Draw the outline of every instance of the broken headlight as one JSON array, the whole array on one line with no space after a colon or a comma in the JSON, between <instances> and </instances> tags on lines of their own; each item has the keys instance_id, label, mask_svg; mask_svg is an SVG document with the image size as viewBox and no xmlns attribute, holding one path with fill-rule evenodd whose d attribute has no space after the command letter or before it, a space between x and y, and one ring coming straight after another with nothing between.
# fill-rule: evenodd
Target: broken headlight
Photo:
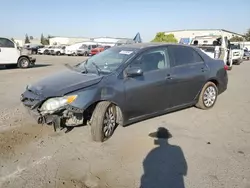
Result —
<instances>
[{"instance_id":1,"label":"broken headlight","mask_svg":"<svg viewBox=\"0 0 250 188\"><path fill-rule=\"evenodd\" d=\"M51 98L45 101L42 105L40 109L41 112L49 112L54 111L68 104L70 104L74 101L76 100L77 96L78 95L71 95L69 96L59 97Z\"/></svg>"}]
</instances>

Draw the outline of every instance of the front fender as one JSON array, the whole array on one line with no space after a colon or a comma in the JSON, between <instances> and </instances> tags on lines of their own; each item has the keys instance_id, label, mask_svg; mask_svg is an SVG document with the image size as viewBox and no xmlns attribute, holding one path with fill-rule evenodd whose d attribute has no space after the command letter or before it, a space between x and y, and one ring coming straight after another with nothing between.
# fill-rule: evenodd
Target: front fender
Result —
<instances>
[{"instance_id":1,"label":"front fender","mask_svg":"<svg viewBox=\"0 0 250 188\"><path fill-rule=\"evenodd\" d=\"M87 109L90 105L94 104L100 101L109 101L115 104L121 108L123 99L124 99L123 92L120 92L111 87L105 87L101 88L95 87L89 87L89 88L81 90L77 92L71 93L72 94L77 94L78 96L77 98L71 105L77 108L83 109L83 110Z\"/></svg>"}]
</instances>

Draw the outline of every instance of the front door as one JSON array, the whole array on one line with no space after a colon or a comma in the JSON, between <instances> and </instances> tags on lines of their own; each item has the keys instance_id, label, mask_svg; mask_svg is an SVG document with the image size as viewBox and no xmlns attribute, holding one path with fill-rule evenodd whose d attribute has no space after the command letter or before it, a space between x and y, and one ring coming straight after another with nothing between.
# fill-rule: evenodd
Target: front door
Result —
<instances>
[{"instance_id":1,"label":"front door","mask_svg":"<svg viewBox=\"0 0 250 188\"><path fill-rule=\"evenodd\" d=\"M170 106L175 107L193 102L196 97L199 93L205 83L206 79L206 73L208 70L208 68L199 54L193 49L189 47L181 46L170 46L168 47L171 58L171 62L174 62L172 69L171 67L171 72L170 76L171 78L172 100L171 98L172 104Z\"/></svg>"},{"instance_id":2,"label":"front door","mask_svg":"<svg viewBox=\"0 0 250 188\"><path fill-rule=\"evenodd\" d=\"M12 64L17 63L18 57L19 59L20 53L18 49L17 50L15 43L10 40L6 38L0 38L0 64Z\"/></svg>"},{"instance_id":3,"label":"front door","mask_svg":"<svg viewBox=\"0 0 250 188\"><path fill-rule=\"evenodd\" d=\"M140 55L130 64L129 64L127 68L135 67L139 67L143 70L143 75L131 78L132 77L128 77L124 78L124 81L126 93L126 110L129 117L127 118L131 119L142 116L150 114L156 113L165 109L170 93L168 90L168 86L167 82L166 77L169 72L169 60L166 48L160 47L162 48L153 49L149 50Z\"/></svg>"}]
</instances>

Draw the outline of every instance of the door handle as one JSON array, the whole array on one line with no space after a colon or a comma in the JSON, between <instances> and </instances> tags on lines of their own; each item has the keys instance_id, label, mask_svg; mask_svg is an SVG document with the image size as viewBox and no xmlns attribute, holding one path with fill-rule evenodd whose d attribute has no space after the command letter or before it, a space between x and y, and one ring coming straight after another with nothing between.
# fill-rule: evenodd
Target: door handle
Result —
<instances>
[{"instance_id":1,"label":"door handle","mask_svg":"<svg viewBox=\"0 0 250 188\"><path fill-rule=\"evenodd\" d=\"M170 74L166 74L168 75L164 78L167 80L172 80L173 78Z\"/></svg>"},{"instance_id":2,"label":"door handle","mask_svg":"<svg viewBox=\"0 0 250 188\"><path fill-rule=\"evenodd\" d=\"M206 72L208 70L206 68L202 67L201 70L202 72Z\"/></svg>"}]
</instances>

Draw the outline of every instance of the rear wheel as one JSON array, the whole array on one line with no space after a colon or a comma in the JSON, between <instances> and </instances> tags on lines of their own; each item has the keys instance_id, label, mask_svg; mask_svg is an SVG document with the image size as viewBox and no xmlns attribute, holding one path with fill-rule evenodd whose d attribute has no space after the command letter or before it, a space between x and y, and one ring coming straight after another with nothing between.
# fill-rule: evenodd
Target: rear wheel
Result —
<instances>
[{"instance_id":1,"label":"rear wheel","mask_svg":"<svg viewBox=\"0 0 250 188\"><path fill-rule=\"evenodd\" d=\"M201 109L206 110L211 108L215 105L217 98L218 94L218 90L216 85L212 82L207 82L204 86L199 96L199 99L196 105L196 107Z\"/></svg>"},{"instance_id":2,"label":"rear wheel","mask_svg":"<svg viewBox=\"0 0 250 188\"><path fill-rule=\"evenodd\" d=\"M97 104L93 113L92 116L90 124L91 124L91 133L93 141L102 142L106 140L112 136L117 125L117 119L116 106L113 104L107 101L102 101Z\"/></svg>"},{"instance_id":3,"label":"rear wheel","mask_svg":"<svg viewBox=\"0 0 250 188\"><path fill-rule=\"evenodd\" d=\"M62 54L59 52L59 51L55 54L59 56Z\"/></svg>"}]
</instances>

